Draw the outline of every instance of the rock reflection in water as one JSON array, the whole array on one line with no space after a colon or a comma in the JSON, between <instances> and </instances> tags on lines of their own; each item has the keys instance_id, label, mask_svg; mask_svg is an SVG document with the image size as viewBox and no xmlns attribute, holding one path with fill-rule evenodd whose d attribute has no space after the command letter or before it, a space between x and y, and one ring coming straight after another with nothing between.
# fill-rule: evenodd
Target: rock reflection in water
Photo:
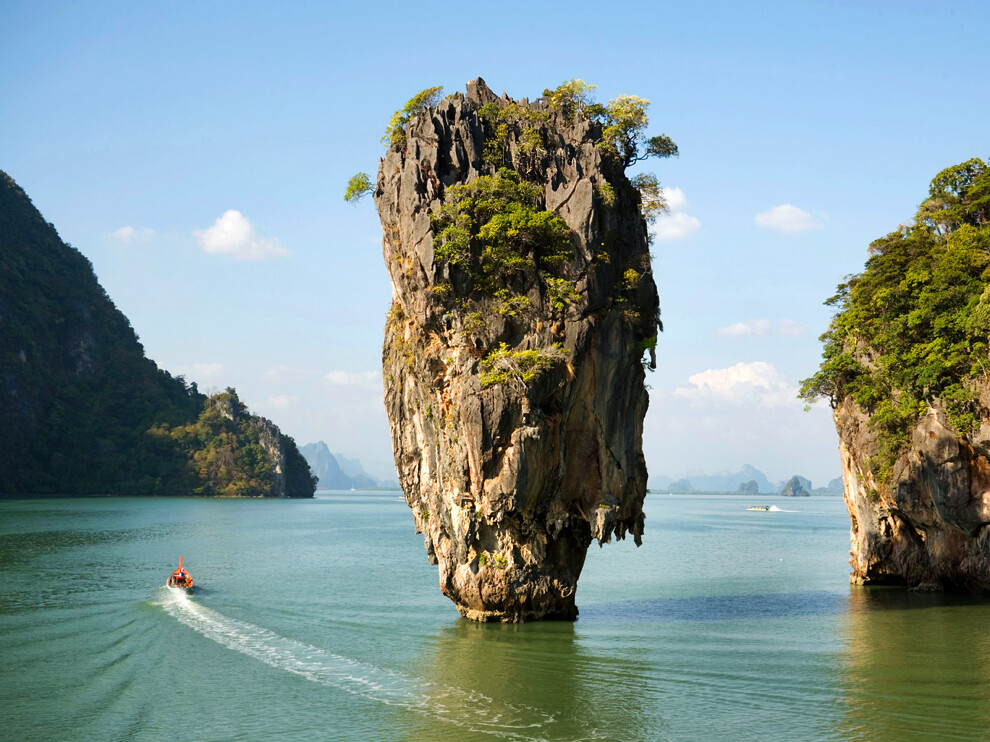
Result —
<instances>
[{"instance_id":1,"label":"rock reflection in water","mask_svg":"<svg viewBox=\"0 0 990 742\"><path fill-rule=\"evenodd\" d=\"M989 606L985 599L893 589L854 587L850 592L846 626L847 648L844 659L846 716L840 730L842 739L936 740L985 740L990 719L990 639L986 629Z\"/></svg>"},{"instance_id":2,"label":"rock reflection in water","mask_svg":"<svg viewBox=\"0 0 990 742\"><path fill-rule=\"evenodd\" d=\"M649 709L642 707L644 690L641 686L643 668L627 660L598 656L583 648L579 630L570 622L552 622L537 624L476 624L463 619L437 633L430 645L433 657L425 658L419 672L430 678L430 715L417 715L416 726L406 728L403 740L498 739L539 740L624 740L664 738L654 713L658 705L652 702Z\"/></svg>"}]
</instances>

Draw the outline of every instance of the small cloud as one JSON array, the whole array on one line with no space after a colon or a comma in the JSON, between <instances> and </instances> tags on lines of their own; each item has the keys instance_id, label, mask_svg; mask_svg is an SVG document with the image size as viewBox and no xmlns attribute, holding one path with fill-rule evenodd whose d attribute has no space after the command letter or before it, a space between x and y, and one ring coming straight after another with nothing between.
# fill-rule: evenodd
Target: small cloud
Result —
<instances>
[{"instance_id":1,"label":"small cloud","mask_svg":"<svg viewBox=\"0 0 990 742\"><path fill-rule=\"evenodd\" d=\"M109 238L114 241L125 244L145 244L149 242L154 235L154 231L149 228L144 228L136 229L131 226L124 226L117 230L108 234Z\"/></svg>"},{"instance_id":2,"label":"small cloud","mask_svg":"<svg viewBox=\"0 0 990 742\"><path fill-rule=\"evenodd\" d=\"M233 257L239 260L263 260L286 256L290 253L280 245L278 240L265 238L258 235L249 220L236 210L227 210L210 228L203 230L196 230L194 234L202 249L208 253Z\"/></svg>"},{"instance_id":3,"label":"small cloud","mask_svg":"<svg viewBox=\"0 0 990 742\"><path fill-rule=\"evenodd\" d=\"M682 239L693 236L700 229L700 220L683 212L687 205L687 200L683 191L679 188L662 187L661 191L667 205L667 210L658 217L652 227L654 237L658 240L671 240Z\"/></svg>"},{"instance_id":4,"label":"small cloud","mask_svg":"<svg viewBox=\"0 0 990 742\"><path fill-rule=\"evenodd\" d=\"M376 388L380 386L380 372L376 371L354 373L342 371L333 371L326 374L325 379L335 386L351 386L365 388Z\"/></svg>"},{"instance_id":5,"label":"small cloud","mask_svg":"<svg viewBox=\"0 0 990 742\"><path fill-rule=\"evenodd\" d=\"M771 330L771 324L769 320L761 319L757 320L749 320L722 327L717 330L716 334L721 337L734 337L763 336L769 334Z\"/></svg>"},{"instance_id":6,"label":"small cloud","mask_svg":"<svg viewBox=\"0 0 990 742\"><path fill-rule=\"evenodd\" d=\"M207 378L218 377L223 373L224 369L223 365L218 363L198 363L193 366L194 373L202 377Z\"/></svg>"},{"instance_id":7,"label":"small cloud","mask_svg":"<svg viewBox=\"0 0 990 742\"><path fill-rule=\"evenodd\" d=\"M798 406L797 387L779 373L773 365L762 361L750 363L738 363L731 367L720 369L709 369L691 376L688 380L691 386L677 388L674 393L683 398L695 400L708 400L735 404L748 403L766 407Z\"/></svg>"},{"instance_id":8,"label":"small cloud","mask_svg":"<svg viewBox=\"0 0 990 742\"><path fill-rule=\"evenodd\" d=\"M675 187L674 188L662 187L661 192L667 205L669 210L674 211L679 211L685 208L687 204L686 197L682 189Z\"/></svg>"},{"instance_id":9,"label":"small cloud","mask_svg":"<svg viewBox=\"0 0 990 742\"><path fill-rule=\"evenodd\" d=\"M267 398L267 407L273 409L284 409L294 404L298 401L298 397L291 395L272 395Z\"/></svg>"},{"instance_id":10,"label":"small cloud","mask_svg":"<svg viewBox=\"0 0 990 742\"><path fill-rule=\"evenodd\" d=\"M801 323L795 320L785 318L778 321L778 331L781 336L788 337L806 337L809 333L809 329Z\"/></svg>"},{"instance_id":11,"label":"small cloud","mask_svg":"<svg viewBox=\"0 0 990 742\"><path fill-rule=\"evenodd\" d=\"M184 377L201 385L207 385L213 382L218 382L225 371L223 365L219 363L196 363L190 366L180 367L176 369L176 373Z\"/></svg>"},{"instance_id":12,"label":"small cloud","mask_svg":"<svg viewBox=\"0 0 990 742\"><path fill-rule=\"evenodd\" d=\"M754 221L758 226L786 233L793 233L823 229L824 225L817 221L808 213L799 208L789 204L781 204L773 207L767 211L756 215Z\"/></svg>"},{"instance_id":13,"label":"small cloud","mask_svg":"<svg viewBox=\"0 0 990 742\"><path fill-rule=\"evenodd\" d=\"M263 373L264 378L267 382L275 384L298 383L304 380L307 374L305 370L290 367L286 365L280 365Z\"/></svg>"}]
</instances>

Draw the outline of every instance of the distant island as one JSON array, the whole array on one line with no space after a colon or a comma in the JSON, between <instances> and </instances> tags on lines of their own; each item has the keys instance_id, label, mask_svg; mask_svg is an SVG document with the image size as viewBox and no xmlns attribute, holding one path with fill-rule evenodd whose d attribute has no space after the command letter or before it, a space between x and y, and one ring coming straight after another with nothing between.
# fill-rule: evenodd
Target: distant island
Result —
<instances>
[{"instance_id":1,"label":"distant island","mask_svg":"<svg viewBox=\"0 0 990 742\"><path fill-rule=\"evenodd\" d=\"M399 483L393 479L379 479L365 471L360 461L355 458L348 458L339 453L333 454L325 442L321 441L301 446L300 451L318 480L317 486L319 489L340 490L400 490Z\"/></svg>"},{"instance_id":2,"label":"distant island","mask_svg":"<svg viewBox=\"0 0 990 742\"><path fill-rule=\"evenodd\" d=\"M841 496L843 492L842 477L837 477L831 480L824 486L815 488L809 479L799 475L793 476L788 480L772 484L763 472L748 464L738 471L731 473L690 475L679 479L674 479L662 475L651 477L649 486L650 492L690 493L697 494L737 494L741 495L778 494L786 496Z\"/></svg>"},{"instance_id":3,"label":"distant island","mask_svg":"<svg viewBox=\"0 0 990 742\"><path fill-rule=\"evenodd\" d=\"M147 358L130 321L119 311L98 282L89 259L63 241L12 179L0 170L0 427L5 431L0 453L0 497L49 495L189 495L243 497L312 497L316 481L293 441L268 420L250 413L232 388L208 397L181 376L174 377Z\"/></svg>"}]
</instances>

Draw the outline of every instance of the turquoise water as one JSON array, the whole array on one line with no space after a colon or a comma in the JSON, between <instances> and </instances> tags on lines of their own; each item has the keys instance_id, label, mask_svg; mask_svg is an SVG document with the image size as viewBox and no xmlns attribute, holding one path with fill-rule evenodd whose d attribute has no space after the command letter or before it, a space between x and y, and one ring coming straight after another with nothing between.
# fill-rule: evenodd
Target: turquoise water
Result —
<instances>
[{"instance_id":1,"label":"turquoise water","mask_svg":"<svg viewBox=\"0 0 990 742\"><path fill-rule=\"evenodd\" d=\"M647 496L647 536L641 549L627 542L592 548L577 592L581 615L577 623L478 625L463 621L437 588L437 579L399 494L325 493L310 501L170 499L80 499L0 502L0 636L0 740L921 740L986 740L990 714L990 602L848 586L848 521L841 499L757 497L781 512L747 512L748 499L733 497ZM189 598L159 587L182 554L200 589Z\"/></svg>"}]
</instances>

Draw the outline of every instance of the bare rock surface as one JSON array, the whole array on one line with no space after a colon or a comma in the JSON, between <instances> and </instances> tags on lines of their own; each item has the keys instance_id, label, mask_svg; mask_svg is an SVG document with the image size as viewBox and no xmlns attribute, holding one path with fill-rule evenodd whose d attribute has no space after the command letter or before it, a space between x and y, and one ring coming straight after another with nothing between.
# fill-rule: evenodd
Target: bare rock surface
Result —
<instances>
[{"instance_id":1,"label":"bare rock surface","mask_svg":"<svg viewBox=\"0 0 990 742\"><path fill-rule=\"evenodd\" d=\"M619 166L601 155L601 126L578 115L566 117L540 100L532 103L497 96L479 79L410 119L404 141L390 147L380 164L374 197L383 227L383 253L393 286L393 302L384 333L383 384L396 464L404 494L431 562L438 564L440 587L465 617L483 622L575 618L575 591L589 545L632 534L638 545L645 525L642 509L647 477L641 438L648 397L644 382L644 353L650 362L657 331L659 307L638 195ZM570 243L568 258L551 271L541 262L539 245L520 248L526 266L483 287L467 270L436 258L437 217L454 187L494 175L505 166L539 189L538 205L566 221ZM545 363L523 377L516 368L494 383L484 377L501 347L508 358L540 357ZM503 130L492 117L493 106L545 115L526 119L507 117ZM574 289L566 301L554 300L561 279ZM494 157L491 140L501 142ZM488 119L478 112L487 103Z\"/></svg>"},{"instance_id":2,"label":"bare rock surface","mask_svg":"<svg viewBox=\"0 0 990 742\"><path fill-rule=\"evenodd\" d=\"M848 396L835 410L833 416L839 433L845 501L851 518L851 581L856 583L905 585L919 589L957 588L975 592L988 592L990 583L990 422L984 422L972 441L954 430L937 400L913 428L909 447L897 458L889 486L874 479L868 464L878 449L875 435L870 428L868 415ZM986 404L986 389L980 401Z\"/></svg>"}]
</instances>

